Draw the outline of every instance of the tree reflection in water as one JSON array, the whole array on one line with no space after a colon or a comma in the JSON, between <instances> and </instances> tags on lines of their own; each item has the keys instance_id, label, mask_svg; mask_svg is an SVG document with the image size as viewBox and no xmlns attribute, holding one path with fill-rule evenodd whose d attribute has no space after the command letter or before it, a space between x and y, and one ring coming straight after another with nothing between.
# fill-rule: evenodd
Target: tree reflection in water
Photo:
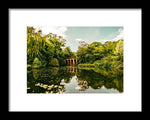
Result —
<instances>
[{"instance_id":1,"label":"tree reflection in water","mask_svg":"<svg viewBox=\"0 0 150 120\"><path fill-rule=\"evenodd\" d=\"M53 67L38 69L32 69L32 70L27 72L27 93L71 93L88 92L90 91L94 93L97 90L102 88L111 89L115 89L119 92L122 93L123 91L123 71L106 71L90 69L89 70L79 69L76 67L72 66L68 66L66 67Z\"/></svg>"}]
</instances>

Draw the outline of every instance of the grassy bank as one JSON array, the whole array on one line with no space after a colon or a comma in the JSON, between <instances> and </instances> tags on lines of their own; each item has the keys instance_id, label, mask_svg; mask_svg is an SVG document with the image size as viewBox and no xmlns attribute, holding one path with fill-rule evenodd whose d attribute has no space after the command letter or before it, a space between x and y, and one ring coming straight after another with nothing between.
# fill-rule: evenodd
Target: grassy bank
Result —
<instances>
[{"instance_id":1,"label":"grassy bank","mask_svg":"<svg viewBox=\"0 0 150 120\"><path fill-rule=\"evenodd\" d=\"M78 64L78 68L81 69L85 69L94 68L95 70L95 67L98 71L98 69L101 70L110 71L123 70L123 62L119 60L118 60L117 56L115 59L111 57L112 58L105 57L104 59L98 60L93 63L94 64L86 63Z\"/></svg>"},{"instance_id":2,"label":"grassy bank","mask_svg":"<svg viewBox=\"0 0 150 120\"><path fill-rule=\"evenodd\" d=\"M82 64L78 64L78 68L81 69L90 69L95 67L94 64L89 64L86 63Z\"/></svg>"}]
</instances>

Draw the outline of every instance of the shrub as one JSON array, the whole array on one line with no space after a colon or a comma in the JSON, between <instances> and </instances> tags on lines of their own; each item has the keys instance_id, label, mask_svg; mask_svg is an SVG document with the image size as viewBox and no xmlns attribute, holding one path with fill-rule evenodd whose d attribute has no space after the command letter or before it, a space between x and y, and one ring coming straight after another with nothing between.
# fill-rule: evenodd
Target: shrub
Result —
<instances>
[{"instance_id":1,"label":"shrub","mask_svg":"<svg viewBox=\"0 0 150 120\"><path fill-rule=\"evenodd\" d=\"M119 60L119 56L111 56L111 61L118 61Z\"/></svg>"},{"instance_id":2,"label":"shrub","mask_svg":"<svg viewBox=\"0 0 150 120\"><path fill-rule=\"evenodd\" d=\"M34 65L31 67L36 69L41 67L42 66Z\"/></svg>"},{"instance_id":3,"label":"shrub","mask_svg":"<svg viewBox=\"0 0 150 120\"><path fill-rule=\"evenodd\" d=\"M103 66L102 60L97 60L93 63L96 68L98 68L102 66Z\"/></svg>"},{"instance_id":4,"label":"shrub","mask_svg":"<svg viewBox=\"0 0 150 120\"><path fill-rule=\"evenodd\" d=\"M53 58L49 63L50 66L57 67L59 66L59 61L55 58Z\"/></svg>"},{"instance_id":5,"label":"shrub","mask_svg":"<svg viewBox=\"0 0 150 120\"><path fill-rule=\"evenodd\" d=\"M43 60L41 64L42 67L46 67L47 66L47 62Z\"/></svg>"},{"instance_id":6,"label":"shrub","mask_svg":"<svg viewBox=\"0 0 150 120\"><path fill-rule=\"evenodd\" d=\"M119 66L119 70L123 70L123 64L122 62Z\"/></svg>"},{"instance_id":7,"label":"shrub","mask_svg":"<svg viewBox=\"0 0 150 120\"><path fill-rule=\"evenodd\" d=\"M66 66L66 64L64 60L62 59L60 59L59 62L60 66Z\"/></svg>"},{"instance_id":8,"label":"shrub","mask_svg":"<svg viewBox=\"0 0 150 120\"><path fill-rule=\"evenodd\" d=\"M82 68L83 67L95 67L94 64L79 64L78 67Z\"/></svg>"},{"instance_id":9,"label":"shrub","mask_svg":"<svg viewBox=\"0 0 150 120\"><path fill-rule=\"evenodd\" d=\"M40 62L38 58L35 58L33 62L33 64L32 68L38 68L42 67L41 60Z\"/></svg>"},{"instance_id":10,"label":"shrub","mask_svg":"<svg viewBox=\"0 0 150 120\"><path fill-rule=\"evenodd\" d=\"M96 60L94 63L94 64L97 63L101 63L101 60Z\"/></svg>"},{"instance_id":11,"label":"shrub","mask_svg":"<svg viewBox=\"0 0 150 120\"><path fill-rule=\"evenodd\" d=\"M31 65L29 64L27 64L27 68L31 68Z\"/></svg>"},{"instance_id":12,"label":"shrub","mask_svg":"<svg viewBox=\"0 0 150 120\"><path fill-rule=\"evenodd\" d=\"M111 64L113 70L119 70L119 68L123 68L123 66L122 62L118 61L116 61L112 62L112 66Z\"/></svg>"},{"instance_id":13,"label":"shrub","mask_svg":"<svg viewBox=\"0 0 150 120\"><path fill-rule=\"evenodd\" d=\"M41 60L40 62L38 58L35 58L33 62L34 65L41 65Z\"/></svg>"}]
</instances>

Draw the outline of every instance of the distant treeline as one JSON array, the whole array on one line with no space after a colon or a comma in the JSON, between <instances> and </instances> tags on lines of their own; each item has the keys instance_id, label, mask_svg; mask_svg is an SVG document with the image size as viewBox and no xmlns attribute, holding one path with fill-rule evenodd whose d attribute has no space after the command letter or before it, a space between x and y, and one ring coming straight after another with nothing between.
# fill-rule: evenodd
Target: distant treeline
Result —
<instances>
[{"instance_id":1,"label":"distant treeline","mask_svg":"<svg viewBox=\"0 0 150 120\"><path fill-rule=\"evenodd\" d=\"M96 67L105 70L122 70L123 68L123 40L120 40L116 41L112 41L114 42L108 41L103 44L99 42L94 42L90 44L88 44L85 42L80 42L80 46L78 47L77 56L79 65L77 65L81 68L86 67Z\"/></svg>"}]
</instances>

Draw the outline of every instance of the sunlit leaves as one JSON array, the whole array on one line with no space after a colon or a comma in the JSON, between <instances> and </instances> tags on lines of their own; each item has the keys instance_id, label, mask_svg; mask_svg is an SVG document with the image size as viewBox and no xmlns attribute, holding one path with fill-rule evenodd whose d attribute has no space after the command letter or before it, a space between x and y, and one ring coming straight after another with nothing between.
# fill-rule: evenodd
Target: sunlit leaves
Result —
<instances>
[{"instance_id":1,"label":"sunlit leaves","mask_svg":"<svg viewBox=\"0 0 150 120\"><path fill-rule=\"evenodd\" d=\"M37 30L39 31L35 32L35 28L31 27L27 27L27 50L28 62L32 60L36 57L40 59L43 63L43 61L47 61L47 63L54 57L58 58L61 57L62 53L62 51L61 46L62 48L65 44L65 40L66 41L62 36L57 36L56 34L50 33L46 35L44 35L42 34L42 30Z\"/></svg>"},{"instance_id":2,"label":"sunlit leaves","mask_svg":"<svg viewBox=\"0 0 150 120\"><path fill-rule=\"evenodd\" d=\"M97 60L101 60L103 58L111 60L113 59L108 57L112 56L113 57L114 57L115 60L123 60L123 40L118 40L120 41L108 42L110 41L103 43L105 44L103 44L99 42L94 42L90 44L86 47L85 46L85 42L82 42L82 45L80 45L77 52L77 56L79 60L79 63L86 63L90 62L91 64L91 60L93 62Z\"/></svg>"},{"instance_id":3,"label":"sunlit leaves","mask_svg":"<svg viewBox=\"0 0 150 120\"><path fill-rule=\"evenodd\" d=\"M123 55L123 40L119 40L118 44L117 42L116 48L114 52L116 55Z\"/></svg>"},{"instance_id":4,"label":"sunlit leaves","mask_svg":"<svg viewBox=\"0 0 150 120\"><path fill-rule=\"evenodd\" d=\"M40 32L42 31L35 33L37 32L35 32L33 27L27 27L27 52L28 56L33 57L39 57L37 56L41 53L39 53L41 49L44 49L45 45L45 41L44 37L42 37Z\"/></svg>"}]
</instances>

